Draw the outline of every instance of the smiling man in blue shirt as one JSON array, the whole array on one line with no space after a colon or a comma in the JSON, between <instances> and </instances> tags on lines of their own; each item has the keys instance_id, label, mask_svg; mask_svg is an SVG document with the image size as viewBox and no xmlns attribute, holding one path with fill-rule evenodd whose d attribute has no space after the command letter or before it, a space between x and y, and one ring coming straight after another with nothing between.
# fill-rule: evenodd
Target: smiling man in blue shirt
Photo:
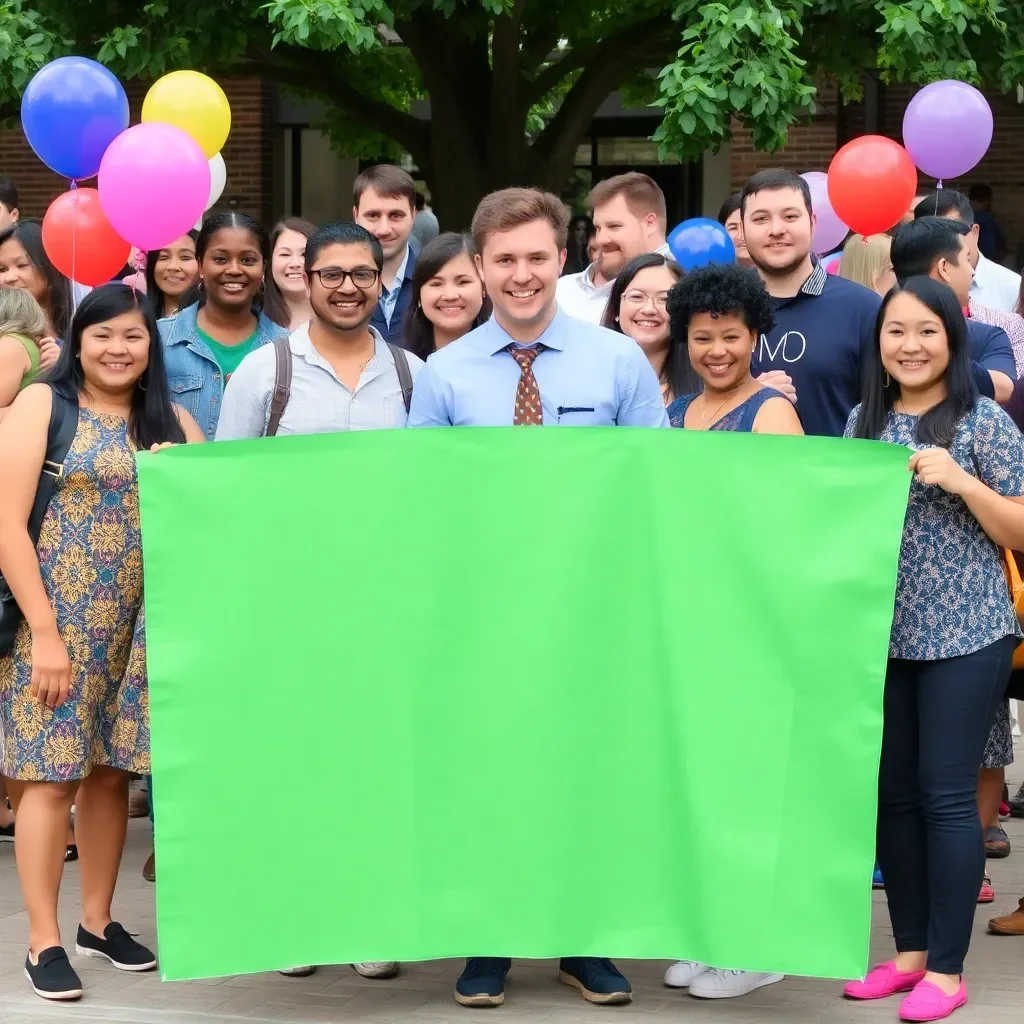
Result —
<instances>
[{"instance_id":1,"label":"smiling man in blue shirt","mask_svg":"<svg viewBox=\"0 0 1024 1024\"><path fill-rule=\"evenodd\" d=\"M513 188L493 193L482 200L473 219L472 231L478 254L476 262L495 313L489 321L433 355L417 379L408 426L603 425L665 427L669 426L659 384L647 358L631 338L572 318L558 309L555 288L566 257L567 213L556 196L533 189Z\"/></svg>"},{"instance_id":2,"label":"smiling man in blue shirt","mask_svg":"<svg viewBox=\"0 0 1024 1024\"><path fill-rule=\"evenodd\" d=\"M566 257L567 214L558 197L535 189L513 188L494 193L482 199L472 223L477 265L494 308L493 319L432 355L416 380L408 426L669 426L659 384L643 351L628 337L569 317L557 309L556 284ZM559 964L559 980L578 989L588 1001L605 1005L630 1002L631 985L607 958L564 957ZM504 1002L504 983L512 961L506 958L476 957L469 959L456 985L455 1000L464 1006L496 1006Z\"/></svg>"}]
</instances>

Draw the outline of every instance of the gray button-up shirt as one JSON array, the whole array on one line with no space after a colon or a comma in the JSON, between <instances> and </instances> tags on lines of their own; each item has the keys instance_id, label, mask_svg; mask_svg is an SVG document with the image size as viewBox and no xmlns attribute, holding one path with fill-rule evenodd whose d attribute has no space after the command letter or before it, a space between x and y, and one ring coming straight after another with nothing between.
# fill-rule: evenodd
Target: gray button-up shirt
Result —
<instances>
[{"instance_id":1,"label":"gray button-up shirt","mask_svg":"<svg viewBox=\"0 0 1024 1024\"><path fill-rule=\"evenodd\" d=\"M387 344L376 330L370 327L375 343L374 355L362 372L354 392L341 382L330 363L322 357L310 340L308 327L303 327L289 337L293 365L290 398L278 429L278 435L322 433L406 427L407 415L393 356ZM268 345L246 355L226 387L216 440L262 437L269 421L276 366L274 345ZM406 353L413 380L425 364L413 354Z\"/></svg>"}]
</instances>

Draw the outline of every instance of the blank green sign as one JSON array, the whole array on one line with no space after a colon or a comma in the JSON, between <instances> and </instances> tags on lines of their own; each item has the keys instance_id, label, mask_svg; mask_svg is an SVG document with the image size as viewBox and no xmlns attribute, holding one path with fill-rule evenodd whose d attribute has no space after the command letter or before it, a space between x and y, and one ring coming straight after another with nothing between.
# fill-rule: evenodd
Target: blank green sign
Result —
<instances>
[{"instance_id":1,"label":"blank green sign","mask_svg":"<svg viewBox=\"0 0 1024 1024\"><path fill-rule=\"evenodd\" d=\"M866 968L882 689L908 477L905 450L872 442L660 430L590 428L382 431L201 445L139 456L156 803L160 955L165 979L181 979L270 970L290 965L491 955L698 959L718 966L826 976L855 976Z\"/></svg>"}]
</instances>

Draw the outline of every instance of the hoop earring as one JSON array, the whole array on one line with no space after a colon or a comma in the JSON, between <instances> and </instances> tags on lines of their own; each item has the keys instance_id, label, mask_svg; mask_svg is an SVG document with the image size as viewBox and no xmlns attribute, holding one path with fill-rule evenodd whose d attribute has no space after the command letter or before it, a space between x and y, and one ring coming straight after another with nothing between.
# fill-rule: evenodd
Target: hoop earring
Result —
<instances>
[{"instance_id":1,"label":"hoop earring","mask_svg":"<svg viewBox=\"0 0 1024 1024\"><path fill-rule=\"evenodd\" d=\"M138 388L144 391L148 390L147 389L143 382L141 376L139 380L137 383Z\"/></svg>"},{"instance_id":2,"label":"hoop earring","mask_svg":"<svg viewBox=\"0 0 1024 1024\"><path fill-rule=\"evenodd\" d=\"M883 370L883 387L886 388L890 387L891 383L891 378L887 370Z\"/></svg>"},{"instance_id":3,"label":"hoop earring","mask_svg":"<svg viewBox=\"0 0 1024 1024\"><path fill-rule=\"evenodd\" d=\"M200 275L198 282L197 288L200 293L205 293L205 283L204 278Z\"/></svg>"},{"instance_id":4,"label":"hoop earring","mask_svg":"<svg viewBox=\"0 0 1024 1024\"><path fill-rule=\"evenodd\" d=\"M265 277L261 279L261 283L260 288L258 294L261 295L266 295L266 279Z\"/></svg>"}]
</instances>

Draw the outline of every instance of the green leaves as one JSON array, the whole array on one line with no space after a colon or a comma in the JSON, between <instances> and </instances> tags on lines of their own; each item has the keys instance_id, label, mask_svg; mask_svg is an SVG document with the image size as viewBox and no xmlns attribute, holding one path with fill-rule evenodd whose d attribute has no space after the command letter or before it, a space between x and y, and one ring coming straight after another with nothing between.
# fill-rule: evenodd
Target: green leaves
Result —
<instances>
[{"instance_id":1,"label":"green leaves","mask_svg":"<svg viewBox=\"0 0 1024 1024\"><path fill-rule=\"evenodd\" d=\"M394 18L390 9L382 0L272 0L261 7L274 30L272 45L276 46L282 42L318 50L332 51L343 47L354 53L371 48L379 42L376 26L380 23L390 24Z\"/></svg>"},{"instance_id":2,"label":"green leaves","mask_svg":"<svg viewBox=\"0 0 1024 1024\"><path fill-rule=\"evenodd\" d=\"M71 52L72 42L59 20L48 17L38 9L39 5L26 6L23 0L5 0L0 6L0 103L10 109L16 109L22 92L35 72L48 61Z\"/></svg>"},{"instance_id":3,"label":"green leaves","mask_svg":"<svg viewBox=\"0 0 1024 1024\"><path fill-rule=\"evenodd\" d=\"M692 157L730 137L733 118L751 131L756 147L774 151L786 142L789 126L812 111L816 79L835 81L846 100L860 98L865 74L878 73L884 81L924 83L947 78L1012 87L1024 77L1024 4L1016 0L819 0L720 0L708 4L679 0L673 12L682 25L682 45L674 62L661 71L659 103L666 116L656 135L663 156Z\"/></svg>"},{"instance_id":4,"label":"green leaves","mask_svg":"<svg viewBox=\"0 0 1024 1024\"><path fill-rule=\"evenodd\" d=\"M96 57L124 79L154 77L176 68L199 67L214 75L256 72L327 103L324 126L345 151L367 156L393 154L398 134L407 148L430 135L426 128L402 135L402 118L416 100L426 98L423 70L433 71L435 108L462 125L475 153L489 134L493 90L506 89L522 98L509 131L522 133L523 152L541 159L573 140L609 90L618 89L626 106L657 103L665 117L655 136L663 157L690 159L728 139L736 123L750 131L756 146L772 150L784 144L790 126L812 113L816 82L836 83L845 99L859 98L867 73L886 80L921 83L949 77L1012 88L1024 78L1024 0L172 0L0 0L0 113L14 111L29 77L45 62L70 51ZM510 12L520 24L517 81L494 77L490 46L497 25L507 36ZM416 56L401 40L403 29L417 36ZM505 46L502 69L517 64ZM572 110L571 130L558 112ZM440 80L450 84L445 98L437 92Z\"/></svg>"},{"instance_id":5,"label":"green leaves","mask_svg":"<svg viewBox=\"0 0 1024 1024\"><path fill-rule=\"evenodd\" d=\"M803 18L811 4L809 0L728 0L694 8L686 3L676 6L677 17L688 12L691 19L683 32L683 43L674 62L660 72L661 91L657 104L664 108L665 117L655 136L663 159L670 155L681 159L694 158L708 148L717 148L730 132L731 118L738 118L751 129L760 148L774 149L784 144L789 125L811 109L814 94L806 62L798 54Z\"/></svg>"}]
</instances>

